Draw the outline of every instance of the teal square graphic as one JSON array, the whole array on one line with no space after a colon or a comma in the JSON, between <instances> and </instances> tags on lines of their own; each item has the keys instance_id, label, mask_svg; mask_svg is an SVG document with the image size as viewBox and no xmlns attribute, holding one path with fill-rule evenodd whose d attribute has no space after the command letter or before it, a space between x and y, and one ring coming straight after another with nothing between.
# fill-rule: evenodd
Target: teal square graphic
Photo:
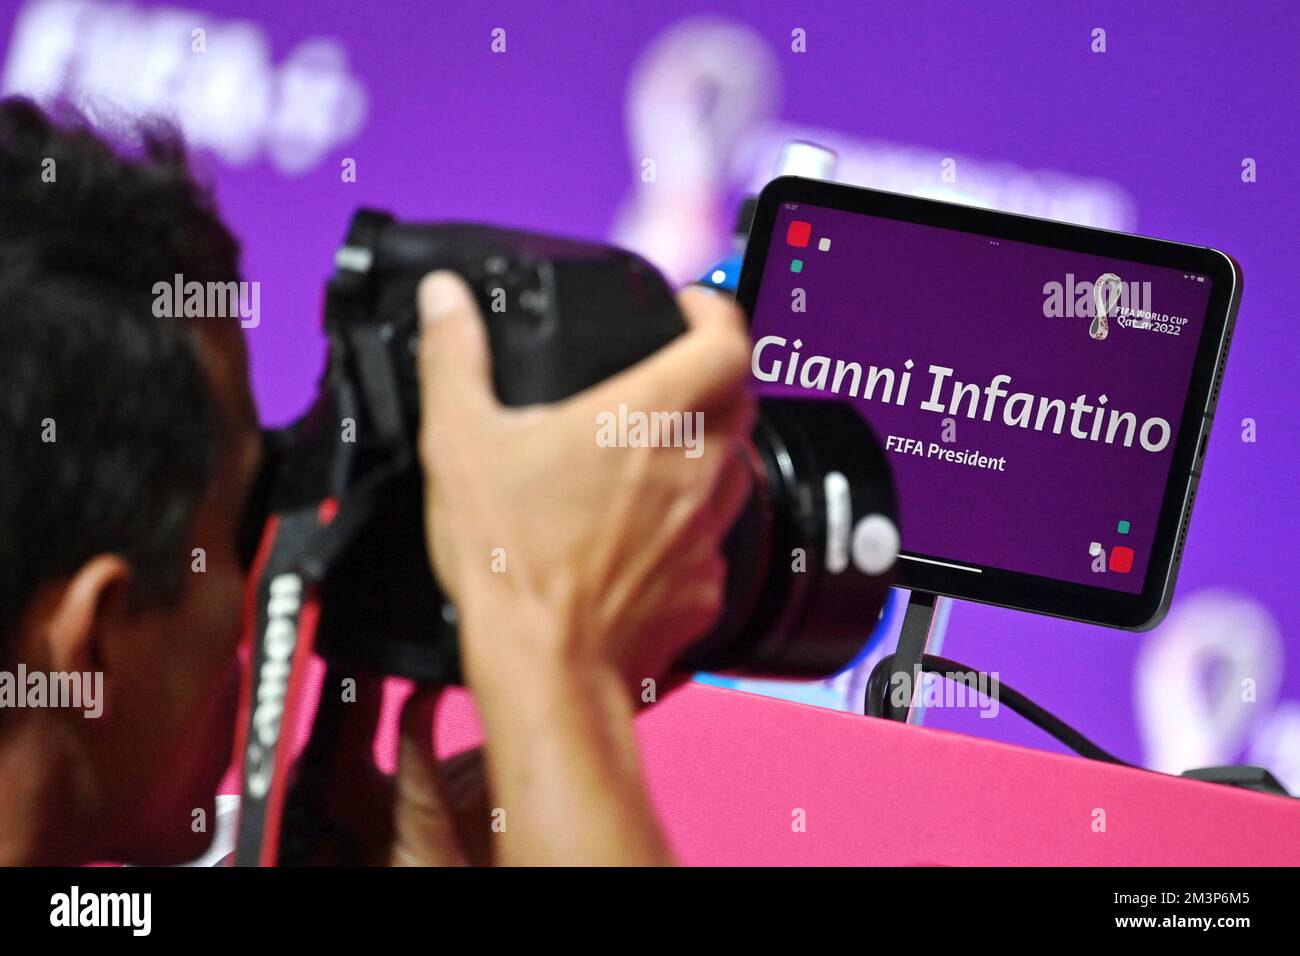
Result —
<instances>
[{"instance_id":1,"label":"teal square graphic","mask_svg":"<svg viewBox=\"0 0 1300 956\"><path fill-rule=\"evenodd\" d=\"M803 260L799 259L795 259L791 261L790 270L793 273L801 273L803 268Z\"/></svg>"},{"instance_id":2,"label":"teal square graphic","mask_svg":"<svg viewBox=\"0 0 1300 956\"><path fill-rule=\"evenodd\" d=\"M1122 534L1128 534L1131 527L1129 520L1120 520L1117 525L1117 533Z\"/></svg>"}]
</instances>

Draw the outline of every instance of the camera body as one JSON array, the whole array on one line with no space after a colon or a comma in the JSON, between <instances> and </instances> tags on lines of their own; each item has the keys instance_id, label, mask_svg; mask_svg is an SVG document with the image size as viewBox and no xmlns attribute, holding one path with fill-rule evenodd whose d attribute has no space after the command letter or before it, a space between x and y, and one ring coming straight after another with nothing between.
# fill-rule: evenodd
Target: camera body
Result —
<instances>
[{"instance_id":1,"label":"camera body","mask_svg":"<svg viewBox=\"0 0 1300 956\"><path fill-rule=\"evenodd\" d=\"M419 406L416 359L419 331L415 289L427 272L445 268L463 276L473 291L486 323L496 392L502 404L518 406L560 400L598 383L656 351L686 329L669 286L654 268L633 253L599 245L471 224L404 224L383 213L362 210L355 214L328 287L324 320L330 352L318 399L302 419L268 437L268 461L259 484L253 527L266 515L315 514L319 526L300 543L298 565L317 591L315 648L330 664L446 684L460 681L456 612L431 573L425 541L421 472L416 452ZM755 473L755 491L728 536L726 606L715 628L679 661L680 667L822 677L852 662L876 624L890 585L897 544L895 495L883 449L861 416L842 403L798 398L763 399L749 454ZM893 529L894 539L859 545L863 524Z\"/></svg>"}]
</instances>

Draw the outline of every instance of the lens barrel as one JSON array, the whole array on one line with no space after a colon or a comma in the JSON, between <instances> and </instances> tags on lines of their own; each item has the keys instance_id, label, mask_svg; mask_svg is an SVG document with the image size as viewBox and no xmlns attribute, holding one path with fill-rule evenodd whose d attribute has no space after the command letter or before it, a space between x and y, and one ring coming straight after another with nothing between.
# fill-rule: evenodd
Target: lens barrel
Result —
<instances>
[{"instance_id":1,"label":"lens barrel","mask_svg":"<svg viewBox=\"0 0 1300 956\"><path fill-rule=\"evenodd\" d=\"M844 402L771 396L760 400L750 457L755 467L755 488L725 542L728 573L725 610L712 633L692 647L679 663L687 669L808 677L827 676L854 661L878 621L892 582L898 535L896 494L883 449L866 421Z\"/></svg>"}]
</instances>

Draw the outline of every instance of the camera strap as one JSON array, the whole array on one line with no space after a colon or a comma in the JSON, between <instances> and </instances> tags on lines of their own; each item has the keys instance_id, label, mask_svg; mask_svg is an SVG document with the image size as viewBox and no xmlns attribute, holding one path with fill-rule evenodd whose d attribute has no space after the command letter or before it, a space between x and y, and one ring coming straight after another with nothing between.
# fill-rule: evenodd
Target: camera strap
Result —
<instances>
[{"instance_id":1,"label":"camera strap","mask_svg":"<svg viewBox=\"0 0 1300 956\"><path fill-rule=\"evenodd\" d=\"M245 611L244 638L248 661L241 698L238 753L242 755L240 816L236 835L235 866L275 865L278 858L281 824L293 754L294 734L285 732L286 723L293 726L302 707L303 679L313 646L319 609L315 580L303 570L312 541L332 517L333 501L270 517L253 569Z\"/></svg>"},{"instance_id":2,"label":"camera strap","mask_svg":"<svg viewBox=\"0 0 1300 956\"><path fill-rule=\"evenodd\" d=\"M365 523L393 477L409 467L411 455L398 453L383 467L374 470L349 490L342 501L330 497L319 503L275 514L268 520L251 572L244 614L243 644L248 662L241 698L238 752L242 757L240 817L236 837L235 866L276 865L281 856L282 827L293 770L294 734L285 732L285 726L297 727L310 702L304 699L305 674L314 648L320 613L319 589L338 554Z\"/></svg>"}]
</instances>

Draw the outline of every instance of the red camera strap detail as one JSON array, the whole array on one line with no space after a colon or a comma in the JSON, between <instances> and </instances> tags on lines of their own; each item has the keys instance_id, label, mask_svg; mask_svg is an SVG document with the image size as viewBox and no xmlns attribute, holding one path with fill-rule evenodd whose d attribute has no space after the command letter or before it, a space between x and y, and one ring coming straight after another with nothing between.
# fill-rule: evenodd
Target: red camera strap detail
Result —
<instances>
[{"instance_id":1,"label":"red camera strap detail","mask_svg":"<svg viewBox=\"0 0 1300 956\"><path fill-rule=\"evenodd\" d=\"M239 753L242 757L240 817L236 835L235 866L275 865L278 859L282 819L292 767L294 735L292 730L301 713L304 678L312 653L319 616L317 585L302 570L303 559L316 533L333 518L338 506L332 499L315 506L271 517L267 525L251 575L244 619L247 662L240 708Z\"/></svg>"},{"instance_id":2,"label":"red camera strap detail","mask_svg":"<svg viewBox=\"0 0 1300 956\"><path fill-rule=\"evenodd\" d=\"M258 634L258 584L262 579L278 530L278 516L272 514L267 520L252 564L247 577L241 621L241 635L238 654L242 670L233 758L239 761L242 788L242 764L248 738L248 727L252 695L252 661Z\"/></svg>"}]
</instances>

